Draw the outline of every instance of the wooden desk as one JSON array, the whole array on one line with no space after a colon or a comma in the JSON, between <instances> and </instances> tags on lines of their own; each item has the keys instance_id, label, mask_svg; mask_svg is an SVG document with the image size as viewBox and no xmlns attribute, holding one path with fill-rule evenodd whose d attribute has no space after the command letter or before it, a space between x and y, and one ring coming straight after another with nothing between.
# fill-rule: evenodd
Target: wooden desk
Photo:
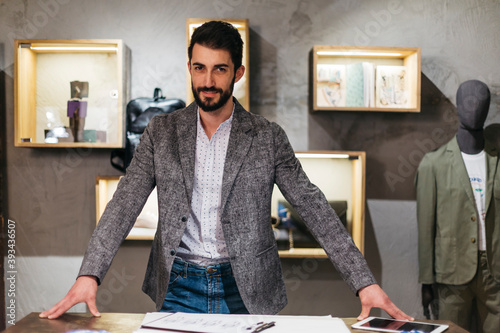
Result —
<instances>
[{"instance_id":1,"label":"wooden desk","mask_svg":"<svg viewBox=\"0 0 500 333\"><path fill-rule=\"evenodd\" d=\"M130 333L139 328L145 314L125 313L102 313L101 317L97 318L88 313L66 313L56 320L40 319L37 313L32 313L15 323L17 324L2 331L6 333L24 332L51 333L64 333L72 330L81 329L106 330L113 333ZM438 321L436 322L451 325L445 333L467 333L467 331L460 328L454 324L446 321ZM348 328L357 321L355 318L343 318ZM368 331L352 330L351 328L351 332L365 333Z\"/></svg>"}]
</instances>

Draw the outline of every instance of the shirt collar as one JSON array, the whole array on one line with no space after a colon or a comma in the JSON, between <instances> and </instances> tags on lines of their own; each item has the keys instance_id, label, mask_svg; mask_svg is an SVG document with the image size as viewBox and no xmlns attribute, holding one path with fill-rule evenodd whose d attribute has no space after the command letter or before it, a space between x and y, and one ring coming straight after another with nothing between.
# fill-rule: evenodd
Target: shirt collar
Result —
<instances>
[{"instance_id":1,"label":"shirt collar","mask_svg":"<svg viewBox=\"0 0 500 333\"><path fill-rule=\"evenodd\" d=\"M218 129L227 126L231 126L234 114L235 108L236 105L233 102L233 109L231 115L227 120L220 124L217 130L218 132ZM197 106L197 125L198 129L203 129L202 125L201 124L200 115L199 106Z\"/></svg>"}]
</instances>

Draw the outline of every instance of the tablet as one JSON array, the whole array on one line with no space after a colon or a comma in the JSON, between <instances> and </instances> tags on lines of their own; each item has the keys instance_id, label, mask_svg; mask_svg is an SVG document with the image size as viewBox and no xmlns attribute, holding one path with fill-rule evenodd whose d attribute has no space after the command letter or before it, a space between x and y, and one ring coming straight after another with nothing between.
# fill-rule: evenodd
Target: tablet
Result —
<instances>
[{"instance_id":1,"label":"tablet","mask_svg":"<svg viewBox=\"0 0 500 333\"><path fill-rule=\"evenodd\" d=\"M428 323L412 321L399 320L384 318L370 317L362 321L356 323L351 326L353 329L368 330L372 331L389 332L408 332L439 333L445 331L448 327L448 325L440 324Z\"/></svg>"}]
</instances>

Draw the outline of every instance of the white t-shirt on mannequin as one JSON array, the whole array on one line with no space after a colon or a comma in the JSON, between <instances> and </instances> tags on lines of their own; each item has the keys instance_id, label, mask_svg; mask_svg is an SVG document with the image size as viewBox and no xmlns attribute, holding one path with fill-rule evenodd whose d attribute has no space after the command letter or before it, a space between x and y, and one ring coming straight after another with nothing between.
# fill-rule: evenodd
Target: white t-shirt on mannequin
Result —
<instances>
[{"instance_id":1,"label":"white t-shirt on mannequin","mask_svg":"<svg viewBox=\"0 0 500 333\"><path fill-rule=\"evenodd\" d=\"M478 248L482 251L486 251L485 220L485 195L487 178L486 180L486 158L484 150L479 153L471 155L469 154L461 153L468 173L471 186L473 191L479 218L478 230L479 240Z\"/></svg>"}]
</instances>

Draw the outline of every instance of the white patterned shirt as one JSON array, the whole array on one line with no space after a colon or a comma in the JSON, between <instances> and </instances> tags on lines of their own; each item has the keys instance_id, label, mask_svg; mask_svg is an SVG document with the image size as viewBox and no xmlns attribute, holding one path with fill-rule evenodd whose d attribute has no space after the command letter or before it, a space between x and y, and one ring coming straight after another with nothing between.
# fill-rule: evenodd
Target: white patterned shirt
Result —
<instances>
[{"instance_id":1,"label":"white patterned shirt","mask_svg":"<svg viewBox=\"0 0 500 333\"><path fill-rule=\"evenodd\" d=\"M176 255L186 261L201 265L206 265L229 261L229 257L220 220L221 194L222 182L225 160L234 112L234 108L230 118L221 124L209 140L202 126L198 110L195 167L191 209L186 228Z\"/></svg>"}]
</instances>

